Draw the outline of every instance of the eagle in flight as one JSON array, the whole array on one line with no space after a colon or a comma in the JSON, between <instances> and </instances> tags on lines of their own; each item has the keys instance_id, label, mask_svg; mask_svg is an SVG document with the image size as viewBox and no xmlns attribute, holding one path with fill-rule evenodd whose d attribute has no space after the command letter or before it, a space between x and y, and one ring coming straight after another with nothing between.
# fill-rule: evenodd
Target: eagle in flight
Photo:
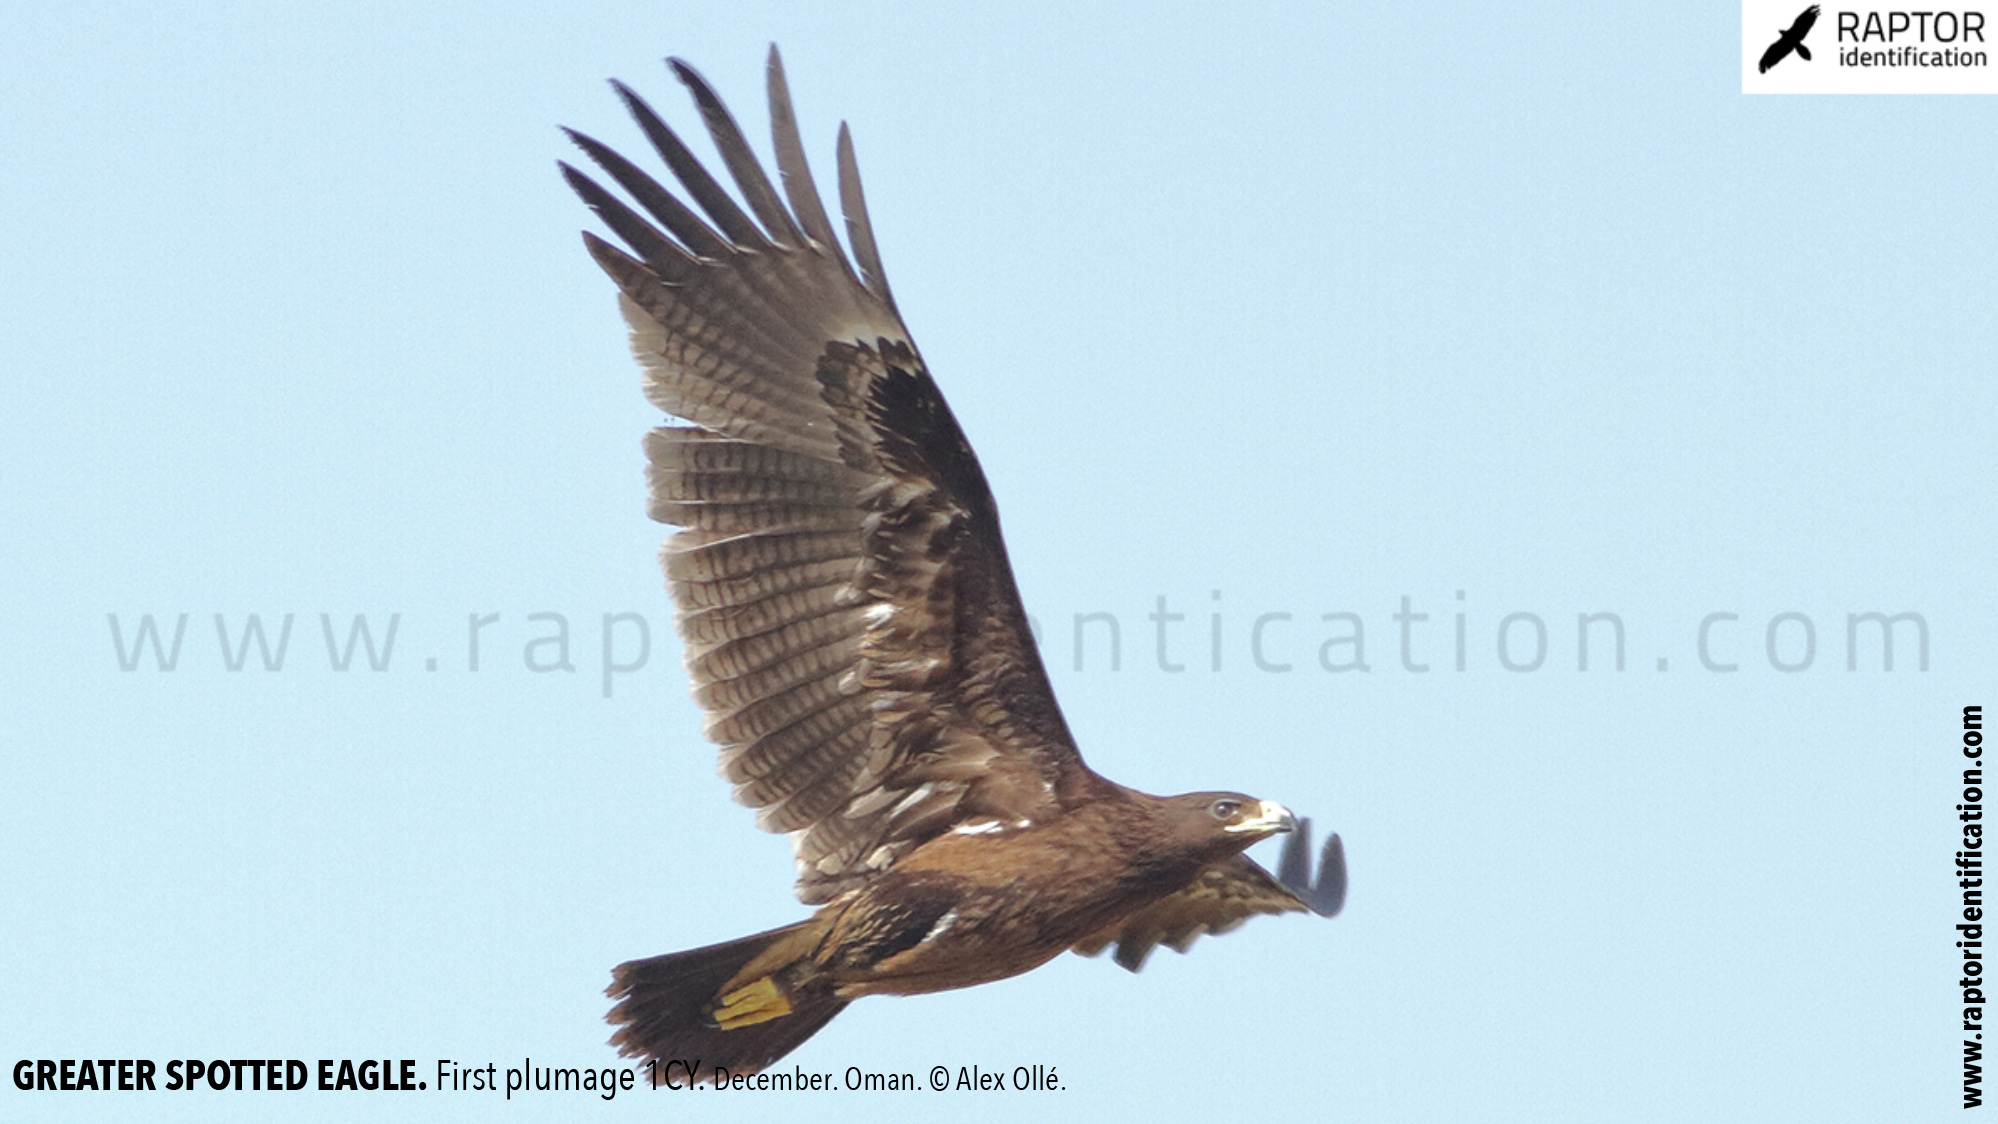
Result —
<instances>
[{"instance_id":1,"label":"eagle in flight","mask_svg":"<svg viewBox=\"0 0 1998 1124\"><path fill-rule=\"evenodd\" d=\"M1803 11L1788 29L1780 33L1778 40L1769 46L1760 59L1759 72L1764 74L1794 51L1807 62L1813 58L1803 41L1813 27L1820 13L1819 5L1812 5Z\"/></svg>"},{"instance_id":2,"label":"eagle in flight","mask_svg":"<svg viewBox=\"0 0 1998 1124\"><path fill-rule=\"evenodd\" d=\"M586 249L615 283L649 400L673 419L645 436L652 519L678 526L661 555L706 735L720 746L720 771L763 829L790 835L800 900L818 908L802 922L722 944L620 964L612 975L614 1045L633 1058L702 1060L696 1080L758 1071L794 1049L857 997L956 989L1021 974L1070 949L1092 955L1114 945L1116 962L1135 972L1159 943L1183 952L1199 934L1228 932L1255 914L1339 912L1347 884L1340 840L1332 836L1312 877L1308 823L1274 802L1225 791L1158 798L1109 781L1084 764L1057 705L1011 574L995 504L980 465L904 326L883 270L845 125L837 138L838 187L852 259L843 250L808 170L781 62L773 46L766 72L781 196L712 87L682 60L668 63L692 96L741 202L737 203L654 110L621 82L612 85L695 209L610 147L574 130L567 134L635 206L566 163L562 175L624 246L584 233ZM1241 852L1278 832L1292 832L1275 877Z\"/></svg>"}]
</instances>

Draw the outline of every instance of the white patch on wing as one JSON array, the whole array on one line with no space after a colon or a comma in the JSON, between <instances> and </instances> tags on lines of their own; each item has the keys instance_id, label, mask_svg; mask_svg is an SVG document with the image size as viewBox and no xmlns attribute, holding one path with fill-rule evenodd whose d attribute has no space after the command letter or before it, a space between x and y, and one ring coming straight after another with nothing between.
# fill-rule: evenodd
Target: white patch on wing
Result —
<instances>
[{"instance_id":1,"label":"white patch on wing","mask_svg":"<svg viewBox=\"0 0 1998 1124\"><path fill-rule=\"evenodd\" d=\"M950 833L960 835L978 835L997 834L1032 826L1032 821L1026 818L1021 818L1009 821L988 818L965 821L952 828Z\"/></svg>"},{"instance_id":2,"label":"white patch on wing","mask_svg":"<svg viewBox=\"0 0 1998 1124\"><path fill-rule=\"evenodd\" d=\"M926 782L911 790L893 807L890 813L891 817L899 814L930 796L936 786L931 782Z\"/></svg>"},{"instance_id":3,"label":"white patch on wing","mask_svg":"<svg viewBox=\"0 0 1998 1124\"><path fill-rule=\"evenodd\" d=\"M958 911L953 907L940 917L919 943L928 943L935 940L950 929L958 918Z\"/></svg>"}]
</instances>

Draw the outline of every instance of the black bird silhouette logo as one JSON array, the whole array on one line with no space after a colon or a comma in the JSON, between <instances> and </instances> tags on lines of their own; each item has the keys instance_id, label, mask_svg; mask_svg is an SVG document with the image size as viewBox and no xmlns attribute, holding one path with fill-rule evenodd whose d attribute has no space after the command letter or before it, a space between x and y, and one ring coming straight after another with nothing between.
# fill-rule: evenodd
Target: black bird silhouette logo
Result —
<instances>
[{"instance_id":1,"label":"black bird silhouette logo","mask_svg":"<svg viewBox=\"0 0 1998 1124\"><path fill-rule=\"evenodd\" d=\"M1777 41L1769 46L1760 58L1759 71L1765 74L1793 51L1806 61L1811 61L1812 55L1803 42L1817 20L1820 10L1819 5L1812 5L1803 11L1789 28L1781 33Z\"/></svg>"}]
</instances>

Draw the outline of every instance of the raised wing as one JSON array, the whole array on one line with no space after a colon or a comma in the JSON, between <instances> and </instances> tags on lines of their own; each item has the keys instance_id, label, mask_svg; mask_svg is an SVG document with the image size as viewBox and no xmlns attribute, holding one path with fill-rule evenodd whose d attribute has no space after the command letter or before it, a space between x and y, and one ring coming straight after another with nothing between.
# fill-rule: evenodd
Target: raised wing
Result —
<instances>
[{"instance_id":1,"label":"raised wing","mask_svg":"<svg viewBox=\"0 0 1998 1124\"><path fill-rule=\"evenodd\" d=\"M1798 44L1806 37L1819 17L1820 9L1818 5L1811 5L1801 13L1783 37Z\"/></svg>"},{"instance_id":2,"label":"raised wing","mask_svg":"<svg viewBox=\"0 0 1998 1124\"><path fill-rule=\"evenodd\" d=\"M654 111L622 84L616 89L699 213L601 142L571 131L575 143L644 210L642 214L566 163L563 175L629 250L584 234L590 252L616 283L651 402L692 425L664 426L646 436L653 518L682 527L661 554L707 735L721 746L720 770L765 829L792 834L802 901L823 902L964 817L1045 820L1100 782L1082 764L1054 700L1015 588L991 495L979 465L902 324L884 276L845 126L838 145L839 192L858 271L841 250L806 163L776 48L767 69L775 148L787 206L708 83L682 61L669 62L693 96L743 204L737 204Z\"/></svg>"},{"instance_id":3,"label":"raised wing","mask_svg":"<svg viewBox=\"0 0 1998 1124\"><path fill-rule=\"evenodd\" d=\"M1208 868L1183 889L1156 902L1073 947L1079 953L1093 957L1114 942L1117 947L1114 962L1131 971L1138 971L1152 950L1161 943L1183 954L1201 934L1226 934L1255 915L1309 911L1328 918L1342 909L1346 890L1346 873L1342 842L1336 833L1328 840L1321 855L1316 879L1311 878L1310 821L1304 818L1286 843L1275 878L1244 854Z\"/></svg>"}]
</instances>

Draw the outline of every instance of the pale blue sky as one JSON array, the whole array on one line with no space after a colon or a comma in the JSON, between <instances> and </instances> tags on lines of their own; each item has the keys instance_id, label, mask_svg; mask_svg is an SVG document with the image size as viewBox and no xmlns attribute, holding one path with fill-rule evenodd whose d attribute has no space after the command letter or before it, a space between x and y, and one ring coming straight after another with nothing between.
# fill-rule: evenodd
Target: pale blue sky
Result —
<instances>
[{"instance_id":1,"label":"pale blue sky","mask_svg":"<svg viewBox=\"0 0 1998 1124\"><path fill-rule=\"evenodd\" d=\"M192 11L78 5L0 22L0 526L0 731L0 1057L372 1057L611 1065L601 992L612 965L794 920L787 846L729 802L685 689L641 494L642 401L612 294L576 237L591 218L555 175L563 123L645 155L603 79L624 78L691 134L697 120L659 58L691 59L764 147L763 52L780 42L814 165L829 184L836 124L851 122L888 273L912 330L987 466L1062 702L1094 768L1152 792L1229 787L1280 800L1347 839L1353 891L1338 920L1266 919L1130 974L1076 957L990 988L856 1005L792 1058L805 1069L1056 1066L1064 1092L811 1098L827 1119L1100 1117L1123 1104L1154 1120L1258 1113L1344 1120L1913 1120L1958 1111L1953 860L1959 708L1994 701L1990 438L1998 370L1998 110L1989 99L1741 97L1738 11L1428 5L1135 8L728 4L549 9L211 4ZM497 1103L478 1094L21 1094L0 1082L0 1114L52 1118L717 1117L804 1103L649 1096ZM215 615L236 644L248 614L292 627L282 671L227 670ZM398 629L385 671L330 669L324 613L343 647L354 614ZM175 670L119 662L143 615L186 628ZM650 626L644 667L606 677L605 618L625 613ZM1871 625L1849 651L1848 615L1915 612L1888 673ZM1622 622L1624 670L1605 620L1578 671L1580 614ZM639 623L613 623L609 663L639 664Z\"/></svg>"}]
</instances>

